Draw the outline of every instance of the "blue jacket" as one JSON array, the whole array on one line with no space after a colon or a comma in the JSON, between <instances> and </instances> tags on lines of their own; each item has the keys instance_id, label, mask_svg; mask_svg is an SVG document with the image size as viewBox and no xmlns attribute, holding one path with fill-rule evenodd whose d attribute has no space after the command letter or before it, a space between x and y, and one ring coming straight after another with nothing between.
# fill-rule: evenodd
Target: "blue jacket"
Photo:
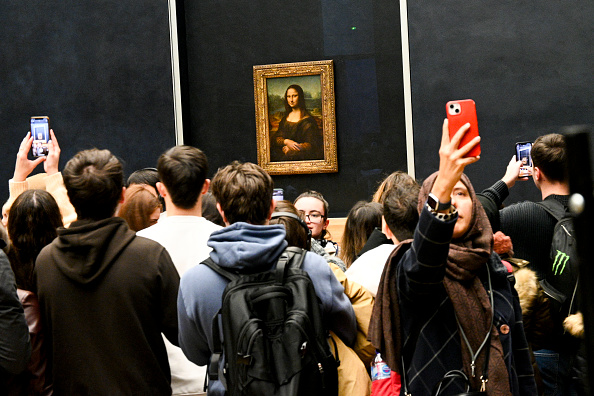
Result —
<instances>
[{"instance_id":1,"label":"blue jacket","mask_svg":"<svg viewBox=\"0 0 594 396\"><path fill-rule=\"evenodd\" d=\"M179 345L189 360L199 365L208 364L213 349L212 322L221 307L223 293L228 281L205 265L198 265L187 271L182 277L178 297ZM219 266L241 272L263 272L274 268L279 257L286 247L285 230L282 225L269 225L261 226L240 222L212 233L207 245L213 249L210 256ZM357 328L355 315L351 304L342 287L323 258L313 253L307 252L302 268L307 272L312 280L316 293L320 300L323 315L329 329L333 331L349 346L353 344L356 336ZM218 380L209 385L209 395L225 395L224 387Z\"/></svg>"}]
</instances>

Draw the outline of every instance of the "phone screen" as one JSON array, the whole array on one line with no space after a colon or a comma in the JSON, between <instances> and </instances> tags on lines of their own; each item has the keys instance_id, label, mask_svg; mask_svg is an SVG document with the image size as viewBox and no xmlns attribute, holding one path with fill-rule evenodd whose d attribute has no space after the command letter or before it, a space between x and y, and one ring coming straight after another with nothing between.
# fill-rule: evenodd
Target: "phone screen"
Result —
<instances>
[{"instance_id":1,"label":"phone screen","mask_svg":"<svg viewBox=\"0 0 594 396\"><path fill-rule=\"evenodd\" d=\"M33 137L32 153L36 157L43 156L47 156L48 152L47 142L49 141L49 117L45 116L36 116L31 118L31 133Z\"/></svg>"},{"instance_id":2,"label":"phone screen","mask_svg":"<svg viewBox=\"0 0 594 396\"><path fill-rule=\"evenodd\" d=\"M273 199L276 200L283 200L284 198L284 192L282 188L274 188L273 191Z\"/></svg>"},{"instance_id":3,"label":"phone screen","mask_svg":"<svg viewBox=\"0 0 594 396\"><path fill-rule=\"evenodd\" d=\"M516 144L516 159L523 162L522 163L519 174L520 177L525 177L530 175L530 169L533 165L532 164L531 154L532 142L521 142Z\"/></svg>"}]
</instances>

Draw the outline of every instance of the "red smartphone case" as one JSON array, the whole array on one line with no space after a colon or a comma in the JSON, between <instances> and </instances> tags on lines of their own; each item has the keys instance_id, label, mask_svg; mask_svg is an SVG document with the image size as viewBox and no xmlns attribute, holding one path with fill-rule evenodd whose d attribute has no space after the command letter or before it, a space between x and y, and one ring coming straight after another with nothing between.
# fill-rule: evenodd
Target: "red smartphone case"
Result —
<instances>
[{"instance_id":1,"label":"red smartphone case","mask_svg":"<svg viewBox=\"0 0 594 396\"><path fill-rule=\"evenodd\" d=\"M448 120L450 138L452 138L461 127L467 123L470 123L470 128L463 137L458 147L462 147L475 137L479 135L475 102L469 98L465 100L458 100L447 102L446 107L446 112ZM480 142L464 157L474 157L481 154Z\"/></svg>"}]
</instances>

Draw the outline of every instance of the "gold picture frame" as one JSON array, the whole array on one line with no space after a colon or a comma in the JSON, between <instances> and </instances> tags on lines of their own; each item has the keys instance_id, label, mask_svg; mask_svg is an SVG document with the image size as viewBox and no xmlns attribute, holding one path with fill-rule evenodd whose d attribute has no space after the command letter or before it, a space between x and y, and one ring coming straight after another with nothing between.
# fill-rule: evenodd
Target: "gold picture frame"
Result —
<instances>
[{"instance_id":1,"label":"gold picture frame","mask_svg":"<svg viewBox=\"0 0 594 396\"><path fill-rule=\"evenodd\" d=\"M333 60L253 66L258 164L271 175L322 173L333 173L338 171L337 159Z\"/></svg>"}]
</instances>

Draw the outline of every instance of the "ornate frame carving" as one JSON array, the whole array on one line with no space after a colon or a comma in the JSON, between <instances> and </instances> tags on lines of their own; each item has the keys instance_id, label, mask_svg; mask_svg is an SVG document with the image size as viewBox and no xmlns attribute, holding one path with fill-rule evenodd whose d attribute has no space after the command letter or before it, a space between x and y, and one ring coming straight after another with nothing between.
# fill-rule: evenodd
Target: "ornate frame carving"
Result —
<instances>
[{"instance_id":1,"label":"ornate frame carving","mask_svg":"<svg viewBox=\"0 0 594 396\"><path fill-rule=\"evenodd\" d=\"M257 135L257 146L258 164L271 175L321 173L332 173L338 171L337 160L334 83L333 64L332 60L279 64L253 66L254 92ZM271 142L270 137L272 117L279 114L270 114L269 105L270 96L268 86L271 79L283 78L284 86L288 87L291 84L298 84L306 76L319 76L321 90L320 94L321 104L321 126L323 138L323 159L317 160L277 161L271 162Z\"/></svg>"}]
</instances>

